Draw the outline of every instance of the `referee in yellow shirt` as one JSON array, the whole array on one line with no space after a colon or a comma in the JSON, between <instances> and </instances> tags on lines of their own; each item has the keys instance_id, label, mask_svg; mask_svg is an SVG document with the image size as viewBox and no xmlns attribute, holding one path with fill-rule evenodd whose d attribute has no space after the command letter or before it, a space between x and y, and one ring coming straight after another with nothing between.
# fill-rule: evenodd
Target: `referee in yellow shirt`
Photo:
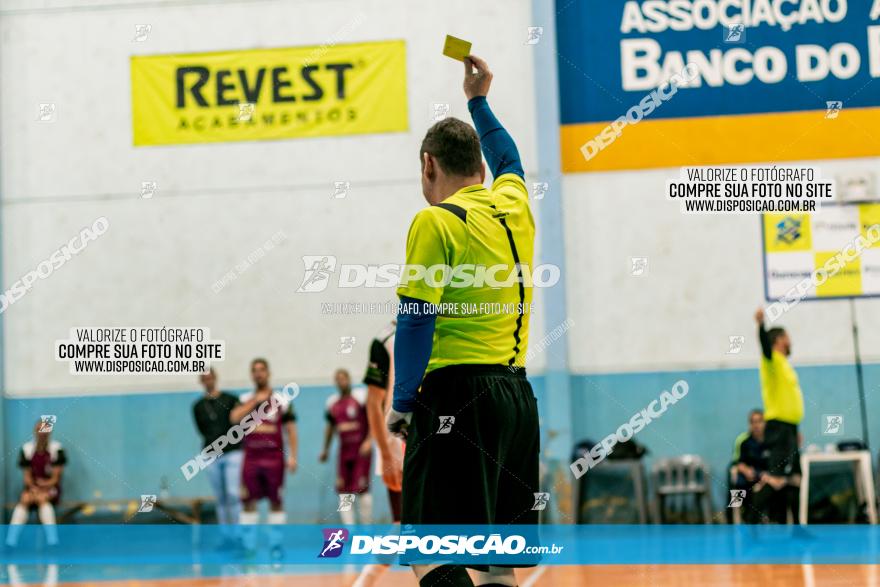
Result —
<instances>
[{"instance_id":1,"label":"referee in yellow shirt","mask_svg":"<svg viewBox=\"0 0 880 587\"><path fill-rule=\"evenodd\" d=\"M801 473L799 449L800 440L798 426L803 417L804 409L803 398L797 374L788 359L791 352L791 342L788 333L779 326L766 330L764 326L764 312L760 308L755 314L762 353L760 368L760 378L765 420L764 444L768 463L768 470L764 480L764 486L755 497L755 505L771 522L786 524L787 510L791 510L794 522L798 523L799 488Z\"/></svg>"},{"instance_id":2,"label":"referee in yellow shirt","mask_svg":"<svg viewBox=\"0 0 880 587\"><path fill-rule=\"evenodd\" d=\"M407 238L406 263L398 291L401 300L394 349L396 375L388 427L394 433L406 437L403 477L402 524L537 524L537 511L533 510L538 484L539 430L536 399L524 371L532 293L529 271L532 263L535 229L517 146L490 109L486 98L493 77L484 61L471 55L465 59L464 89L475 129L454 117L444 119L428 129L420 150L422 191L429 205L415 216ZM474 583L464 567L423 560L412 562L420 586L516 586L512 568L467 565L476 570ZM487 190L481 150L495 179Z\"/></svg>"}]
</instances>

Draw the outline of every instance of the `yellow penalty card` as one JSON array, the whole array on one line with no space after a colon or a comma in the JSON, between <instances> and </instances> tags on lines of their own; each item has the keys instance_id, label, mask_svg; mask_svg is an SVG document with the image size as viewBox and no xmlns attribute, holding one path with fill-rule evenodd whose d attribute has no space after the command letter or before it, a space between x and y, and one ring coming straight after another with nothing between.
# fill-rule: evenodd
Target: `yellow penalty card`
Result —
<instances>
[{"instance_id":1,"label":"yellow penalty card","mask_svg":"<svg viewBox=\"0 0 880 587\"><path fill-rule=\"evenodd\" d=\"M470 42L448 35L447 35L444 45L443 54L453 59L461 61L470 54L472 44Z\"/></svg>"}]
</instances>

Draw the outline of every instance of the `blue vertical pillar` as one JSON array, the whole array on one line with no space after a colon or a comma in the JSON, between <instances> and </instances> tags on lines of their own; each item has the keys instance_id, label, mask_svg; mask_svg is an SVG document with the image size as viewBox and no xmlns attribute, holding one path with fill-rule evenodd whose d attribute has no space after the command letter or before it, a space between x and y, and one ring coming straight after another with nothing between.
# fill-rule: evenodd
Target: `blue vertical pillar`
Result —
<instances>
[{"instance_id":1,"label":"blue vertical pillar","mask_svg":"<svg viewBox=\"0 0 880 587\"><path fill-rule=\"evenodd\" d=\"M548 334L556 328L564 328L567 319L566 276L559 121L559 106L556 40L556 0L532 0L532 26L544 27L539 43L528 47L534 51L533 55L538 171L537 181L549 183L549 187L543 199L534 202L538 210L539 224L537 229L540 246L540 258L537 263L557 265L560 270L560 281L554 286L543 290L544 333ZM541 407L543 459L551 468L546 478L550 483L552 511L557 512L552 521L559 524L571 520L572 505L570 501L573 476L568 468L570 451L573 445L570 372L568 366L568 336L564 330L562 335L545 349L545 393ZM575 330L578 326L576 321L570 326Z\"/></svg>"}]
</instances>

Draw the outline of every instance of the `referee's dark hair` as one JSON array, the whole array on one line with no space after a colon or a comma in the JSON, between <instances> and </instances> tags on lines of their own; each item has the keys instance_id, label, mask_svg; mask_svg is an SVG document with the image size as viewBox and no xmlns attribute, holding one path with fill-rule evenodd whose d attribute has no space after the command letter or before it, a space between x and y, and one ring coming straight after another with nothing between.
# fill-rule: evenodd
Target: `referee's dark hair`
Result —
<instances>
[{"instance_id":1,"label":"referee's dark hair","mask_svg":"<svg viewBox=\"0 0 880 587\"><path fill-rule=\"evenodd\" d=\"M423 163L423 154L427 153L435 158L444 172L450 175L468 177L478 174L481 170L482 160L479 137L474 129L466 123L453 117L448 117L434 124L427 132L421 146L420 153L420 159Z\"/></svg>"},{"instance_id":2,"label":"referee's dark hair","mask_svg":"<svg viewBox=\"0 0 880 587\"><path fill-rule=\"evenodd\" d=\"M768 340L771 348L773 347L777 339L781 336L785 334L784 328L779 327L775 327L768 330L767 333Z\"/></svg>"},{"instance_id":3,"label":"referee's dark hair","mask_svg":"<svg viewBox=\"0 0 880 587\"><path fill-rule=\"evenodd\" d=\"M254 358L251 362L251 370L256 364L261 363L268 371L269 367L268 361L265 358L259 357L258 358Z\"/></svg>"}]
</instances>

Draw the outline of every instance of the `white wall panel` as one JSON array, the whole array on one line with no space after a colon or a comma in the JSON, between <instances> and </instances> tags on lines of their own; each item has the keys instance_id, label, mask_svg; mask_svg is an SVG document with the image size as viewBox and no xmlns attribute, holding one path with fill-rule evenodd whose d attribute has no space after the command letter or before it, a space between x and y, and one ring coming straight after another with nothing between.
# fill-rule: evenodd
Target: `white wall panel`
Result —
<instances>
[{"instance_id":1,"label":"white wall panel","mask_svg":"<svg viewBox=\"0 0 880 587\"><path fill-rule=\"evenodd\" d=\"M38 5L7 0L0 9L0 188L3 200L3 284L13 283L99 215L110 219L111 230L4 312L7 393L15 396L195 388L192 376L72 377L53 357L53 343L75 326L209 326L214 336L225 340L229 358L220 368L226 384L246 383L248 359L266 354L277 377L307 383L328 381L334 366L347 365L360 377L369 339L388 316L330 317L321 314L320 301L382 301L393 298L392 290L333 290L320 297L294 293L302 276L302 254L333 254L342 263L402 263L407 228L412 215L423 205L418 178L418 146L429 125L432 103L449 103L454 116L469 119L461 87L462 66L440 55L445 33L474 40L474 52L488 59L496 75L490 99L497 114L517 140L528 172L536 165L531 47L524 44L530 13L529 2L408 2L385 0L362 2L186 2L111 4L61 2ZM345 137L165 147L132 147L129 65L130 55L318 45L336 37L341 42L404 38L407 48L409 132ZM288 239L218 294L210 286L280 229ZM358 342L352 355L337 355L339 336L356 335ZM37 122L39 103L56 104L56 122ZM333 181L351 181L351 193L346 199L332 200ZM150 200L139 198L142 181L157 181L159 192ZM135 23L152 25L146 42L133 42ZM532 335L541 337L537 320Z\"/></svg>"}]
</instances>

